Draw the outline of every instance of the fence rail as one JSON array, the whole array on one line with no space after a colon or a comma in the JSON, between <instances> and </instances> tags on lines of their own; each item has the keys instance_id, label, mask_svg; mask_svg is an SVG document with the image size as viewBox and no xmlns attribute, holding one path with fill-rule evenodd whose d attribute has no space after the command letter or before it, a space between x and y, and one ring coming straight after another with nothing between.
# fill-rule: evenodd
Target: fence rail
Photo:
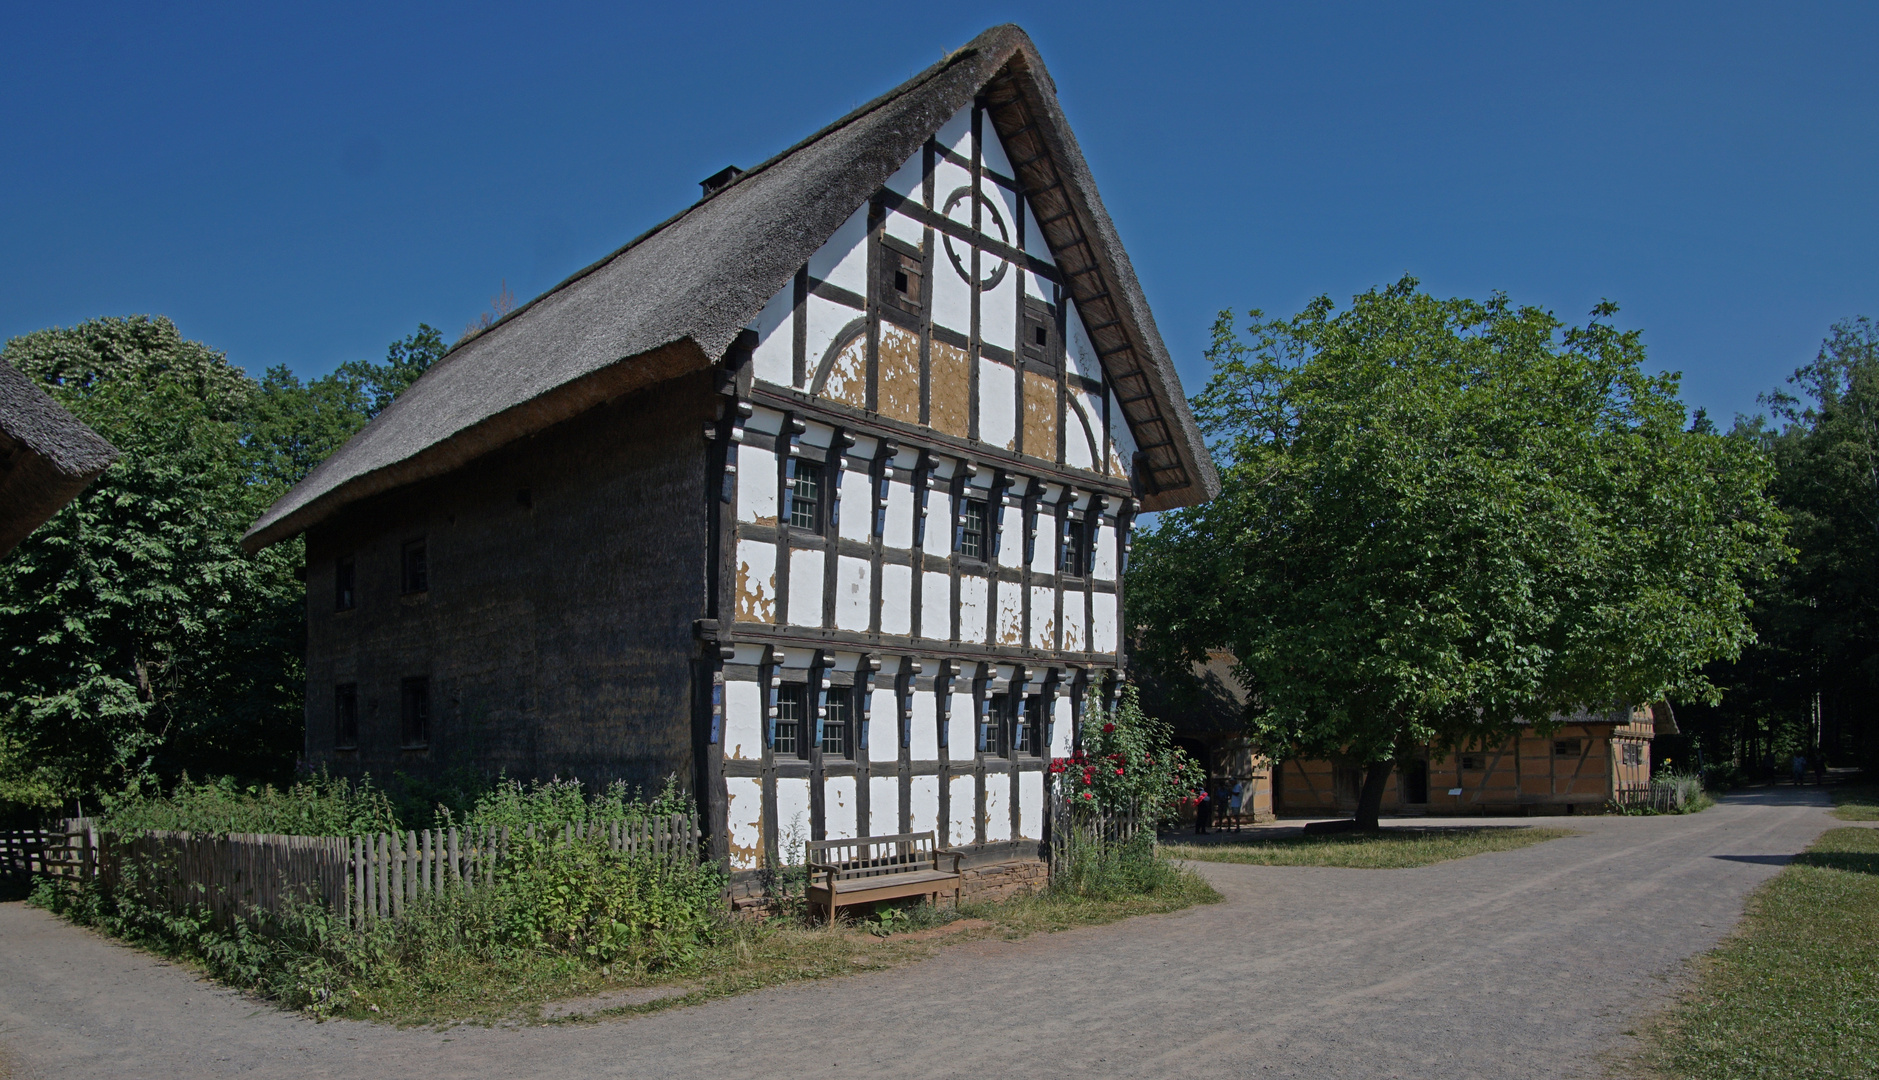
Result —
<instances>
[{"instance_id":1,"label":"fence rail","mask_svg":"<svg viewBox=\"0 0 1879 1080\"><path fill-rule=\"evenodd\" d=\"M293 903L318 902L356 926L378 918L398 918L419 898L453 890L471 891L494 883L501 862L514 856L518 840L590 841L616 851L675 861L696 859L702 837L695 814L674 815L542 828L459 827L351 837L312 837L259 834L202 835L180 832L100 833L91 819L68 819L61 828L0 831L0 872L96 881L110 888L133 888L176 909L201 903L224 923L263 911L277 915Z\"/></svg>"}]
</instances>

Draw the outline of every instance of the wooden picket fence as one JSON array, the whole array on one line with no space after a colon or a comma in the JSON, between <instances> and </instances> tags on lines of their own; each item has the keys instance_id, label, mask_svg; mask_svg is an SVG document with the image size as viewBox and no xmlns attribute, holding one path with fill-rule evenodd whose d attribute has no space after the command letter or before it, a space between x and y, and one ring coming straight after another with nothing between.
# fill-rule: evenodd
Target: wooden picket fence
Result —
<instances>
[{"instance_id":1,"label":"wooden picket fence","mask_svg":"<svg viewBox=\"0 0 1879 1080\"><path fill-rule=\"evenodd\" d=\"M493 882L498 863L510 857L516 836L509 827L456 828L381 834L350 839L348 911L356 924L372 918L398 918L415 899L457 888L469 892ZM578 840L604 842L610 850L647 854L662 860L696 860L702 835L695 814L675 814L665 817L570 825L540 833L567 842ZM519 834L533 840L539 833L531 824Z\"/></svg>"},{"instance_id":2,"label":"wooden picket fence","mask_svg":"<svg viewBox=\"0 0 1879 1080\"><path fill-rule=\"evenodd\" d=\"M1133 807L1112 812L1098 812L1076 805L1057 792L1053 792L1049 828L1049 875L1054 884L1070 872L1077 859L1085 852L1128 842L1144 827L1143 819Z\"/></svg>"},{"instance_id":3,"label":"wooden picket fence","mask_svg":"<svg viewBox=\"0 0 1879 1080\"><path fill-rule=\"evenodd\" d=\"M111 888L134 888L177 909L202 904L222 923L263 912L278 914L294 903L318 902L358 927L376 918L398 918L419 898L451 890L473 891L494 882L499 863L511 857L520 838L604 843L610 850L644 854L660 860L687 861L698 858L701 835L695 814L674 815L603 823L570 824L557 829L451 828L351 837L310 837L261 834L198 835L158 830L126 835L101 834L90 819L69 819L60 828L0 831L0 871L99 882Z\"/></svg>"}]
</instances>

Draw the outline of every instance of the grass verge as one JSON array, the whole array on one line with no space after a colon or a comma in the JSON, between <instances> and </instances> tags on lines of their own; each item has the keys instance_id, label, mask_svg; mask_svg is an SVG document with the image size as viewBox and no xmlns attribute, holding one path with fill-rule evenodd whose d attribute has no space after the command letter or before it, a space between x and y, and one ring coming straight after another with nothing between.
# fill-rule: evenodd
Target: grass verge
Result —
<instances>
[{"instance_id":1,"label":"grass verge","mask_svg":"<svg viewBox=\"0 0 1879 1080\"><path fill-rule=\"evenodd\" d=\"M1218 901L1222 897L1194 872L1173 867L1152 893L1101 898L1045 893L986 903L967 903L958 911L921 908L886 921L842 922L833 927L806 925L798 915L759 921L723 916L705 945L668 958L655 969L628 963L605 963L565 952L518 949L495 951L454 947L439 938L435 948L373 952L369 947L352 946L343 972L327 965L316 973L326 991L316 1015L420 1025L541 1021L544 1005L572 998L601 998L602 1007L555 1023L648 1012L787 983L889 968L924 959L950 944L995 937L1010 940ZM157 954L184 962L221 981L266 994L258 978L243 979L244 957L262 954L221 932L180 917L134 923L87 918L72 904L46 903L41 905ZM607 994L656 987L679 988L673 996L610 1008L603 1005ZM956 932L922 933L957 921L971 920Z\"/></svg>"},{"instance_id":2,"label":"grass verge","mask_svg":"<svg viewBox=\"0 0 1879 1080\"><path fill-rule=\"evenodd\" d=\"M1207 844L1164 844L1163 851L1172 858L1200 861L1277 866L1310 866L1375 869L1414 868L1485 853L1512 850L1576 834L1573 830L1529 827L1388 828L1378 833L1353 833L1230 841Z\"/></svg>"},{"instance_id":3,"label":"grass verge","mask_svg":"<svg viewBox=\"0 0 1879 1080\"><path fill-rule=\"evenodd\" d=\"M1709 1080L1867 1078L1879 1076L1879 829L1841 828L1829 831L1778 876L1751 895L1743 923L1729 940L1698 962L1696 985L1652 1028L1642 1064L1660 1076L1680 1080Z\"/></svg>"},{"instance_id":4,"label":"grass verge","mask_svg":"<svg viewBox=\"0 0 1879 1080\"><path fill-rule=\"evenodd\" d=\"M1870 821L1879 820L1879 787L1867 785L1830 788L1830 794L1834 804L1833 815L1841 820L1856 821Z\"/></svg>"}]
</instances>

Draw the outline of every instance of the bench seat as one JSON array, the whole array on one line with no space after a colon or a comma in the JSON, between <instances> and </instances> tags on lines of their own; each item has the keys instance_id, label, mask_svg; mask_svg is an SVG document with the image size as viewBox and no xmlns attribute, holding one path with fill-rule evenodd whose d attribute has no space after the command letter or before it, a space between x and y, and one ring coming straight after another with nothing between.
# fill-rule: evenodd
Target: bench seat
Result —
<instances>
[{"instance_id":1,"label":"bench seat","mask_svg":"<svg viewBox=\"0 0 1879 1080\"><path fill-rule=\"evenodd\" d=\"M962 878L958 868L964 852L936 848L934 832L812 842L808 849L810 880L805 896L813 913L819 909L832 921L839 907L924 895L936 898L943 892L952 891L957 906ZM941 859L951 859L951 869L941 869Z\"/></svg>"}]
</instances>

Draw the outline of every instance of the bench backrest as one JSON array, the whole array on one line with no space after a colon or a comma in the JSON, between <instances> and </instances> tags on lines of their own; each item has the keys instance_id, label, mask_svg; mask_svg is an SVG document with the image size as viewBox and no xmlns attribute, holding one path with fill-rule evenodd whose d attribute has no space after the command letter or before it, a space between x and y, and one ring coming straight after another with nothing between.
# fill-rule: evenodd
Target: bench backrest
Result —
<instances>
[{"instance_id":1,"label":"bench backrest","mask_svg":"<svg viewBox=\"0 0 1879 1080\"><path fill-rule=\"evenodd\" d=\"M866 837L852 839L813 841L806 846L806 858L809 863L836 867L836 879L843 880L883 876L938 868L935 832Z\"/></svg>"}]
</instances>

